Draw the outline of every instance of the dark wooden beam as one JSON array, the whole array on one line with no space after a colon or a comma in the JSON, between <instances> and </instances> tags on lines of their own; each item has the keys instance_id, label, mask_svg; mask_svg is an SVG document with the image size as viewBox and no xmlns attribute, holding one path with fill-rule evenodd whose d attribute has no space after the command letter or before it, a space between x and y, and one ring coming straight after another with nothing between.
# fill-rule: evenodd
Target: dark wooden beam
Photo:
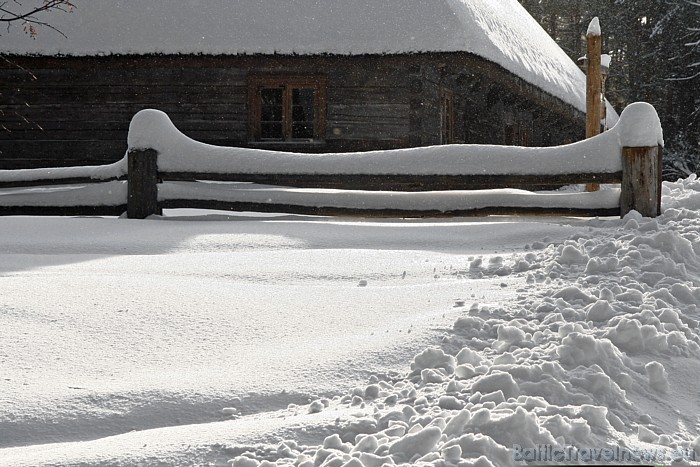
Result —
<instances>
[{"instance_id":1,"label":"dark wooden beam","mask_svg":"<svg viewBox=\"0 0 700 467\"><path fill-rule=\"evenodd\" d=\"M543 189L574 184L581 184L593 181L600 183L621 183L623 173L602 173L543 175L385 175L363 174L269 174L229 173L225 174L189 172L159 172L159 176L162 180L177 181L209 180L247 182L259 184L304 188L317 188L380 191L430 191L491 189L504 188Z\"/></svg>"},{"instance_id":2,"label":"dark wooden beam","mask_svg":"<svg viewBox=\"0 0 700 467\"><path fill-rule=\"evenodd\" d=\"M99 178L82 177L62 178L41 178L33 180L9 181L4 181L0 180L0 188L13 188L26 187L49 186L80 184L90 184L114 181L126 180L128 176L124 175L119 177Z\"/></svg>"},{"instance_id":3,"label":"dark wooden beam","mask_svg":"<svg viewBox=\"0 0 700 467\"><path fill-rule=\"evenodd\" d=\"M495 215L540 215L585 217L596 216L619 216L619 208L609 209L593 209L518 207L497 206L474 209L465 209L444 211L434 210L369 209L365 208L349 208L326 206L309 206L285 204L246 202L232 202L190 199L172 199L159 202L159 207L165 209L185 208L206 209L243 212L281 213L321 216L341 216L379 218L430 218L471 217Z\"/></svg>"},{"instance_id":4,"label":"dark wooden beam","mask_svg":"<svg viewBox=\"0 0 700 467\"><path fill-rule=\"evenodd\" d=\"M117 206L0 206L0 216L120 216L127 210L127 205L119 205Z\"/></svg>"}]
</instances>

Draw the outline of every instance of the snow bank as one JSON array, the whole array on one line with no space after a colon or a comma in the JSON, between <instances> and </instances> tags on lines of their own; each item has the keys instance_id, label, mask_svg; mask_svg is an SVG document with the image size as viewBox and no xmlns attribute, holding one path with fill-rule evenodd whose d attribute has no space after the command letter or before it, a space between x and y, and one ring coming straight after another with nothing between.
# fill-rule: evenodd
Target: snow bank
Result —
<instances>
[{"instance_id":1,"label":"snow bank","mask_svg":"<svg viewBox=\"0 0 700 467\"><path fill-rule=\"evenodd\" d=\"M330 399L319 397L304 406L293 405L269 415L275 426L254 417L191 427L172 439L167 431L132 433L98 441L7 449L9 464L20 465L65 464L67 458L90 464L96 453L121 453L123 457L107 459L114 465L188 465L197 454L211 464L270 466L377 466L407 463L446 467L524 465L513 457L528 458L539 445L577 454L581 464L613 463L608 450L624 449L642 458L634 464L699 465L690 459L700 447L697 423L700 302L700 182L695 176L663 185L664 214L653 220L632 212L620 220L593 220L580 224L571 237L554 241L529 235L526 246L511 254L450 255L460 262L439 272L450 290L461 297L449 311L458 313L452 327L406 362L404 373L381 372ZM314 222L306 228L330 243L311 242L288 227L288 221L259 223L274 233L296 238L300 245L299 258L314 253L315 291L327 286L340 251L361 251L362 261L347 261L344 267L366 268L365 255L377 258L377 244L364 223L357 223L355 244L344 243ZM260 255L272 245L263 238L247 262L227 262L214 271L217 281L226 280L226 291L237 273L267 285L271 278L305 276L293 261L280 261L276 255L261 268ZM484 278L502 280L505 291L516 289L513 297L495 301L471 294ZM424 263L414 252L442 246L433 236L439 225L424 225L432 240L412 244L406 262ZM232 441L244 426L261 425L258 441ZM366 361L385 362L397 352L389 345ZM177 258L178 271L188 283L209 265L183 271ZM36 320L47 324L45 338L50 341L56 329L46 315L34 313ZM213 241L212 235L200 235L199 244L182 242L190 252ZM381 303L398 317L406 312L396 299ZM8 313L17 318L19 330L30 309L19 306ZM238 399L235 412L229 404L219 407L235 418L248 408ZM250 242L253 235L237 221L238 243ZM388 236L403 235L408 226L399 223ZM458 234L466 248L473 248L474 237ZM137 242L143 253L144 230L139 224ZM279 326L263 327L279 340ZM312 377L327 385L328 373L319 373ZM406 292L390 285L381 294ZM126 275L109 272L107 283L113 288L113 278ZM237 378L242 373L234 369L221 378ZM231 247L223 238L217 256ZM295 309L304 313L323 305L317 301L312 307ZM426 297L436 298L422 288L410 287ZM221 362L205 352L214 369ZM357 289L353 280L349 290L371 291L372 287ZM190 317L184 316L185 329L192 329ZM180 462L164 457L176 451ZM27 242L27 251L35 252L35 242ZM206 334L208 328L200 323L195 327ZM488 229L503 229L503 223L496 223ZM347 234L348 223L336 224ZM292 350L297 346L282 346L282 353ZM143 310L149 317L158 307ZM142 286L152 291L150 280ZM305 359L309 350L301 346ZM376 328L383 335L384 324Z\"/></svg>"},{"instance_id":2,"label":"snow bank","mask_svg":"<svg viewBox=\"0 0 700 467\"><path fill-rule=\"evenodd\" d=\"M329 404L359 408L355 418L339 419L335 432L320 446L298 446L285 458L266 458L278 465L371 466L406 463L436 466L494 466L523 465L542 445L565 452L582 462L619 460L620 452L639 462L671 462L675 465L696 465L697 428L685 429L693 422L698 400L693 382L696 375L676 386L669 371L700 357L700 286L700 217L697 213L700 185L696 177L664 185L665 214L656 219L643 218L634 211L621 220L605 223L613 228L601 229L601 221L590 221L589 228L560 244L530 244L530 251L509 257L475 258L455 275L473 278L508 275L530 285L521 289L517 304L493 306L477 302L463 308L463 314L439 346L418 353L405 376L393 379L380 375L371 377L372 396L362 386ZM242 454L249 460L260 460L253 449Z\"/></svg>"},{"instance_id":3,"label":"snow bank","mask_svg":"<svg viewBox=\"0 0 700 467\"><path fill-rule=\"evenodd\" d=\"M160 170L168 172L232 173L333 174L393 174L504 175L561 174L584 173L613 173L621 171L621 146L626 145L645 145L654 138L654 146L661 138L661 132L655 110L649 104L633 104L614 128L594 138L564 146L545 148L528 148L508 146L476 145L449 145L393 150L352 153L302 154L243 148L229 148L205 144L193 140L180 132L165 113L151 109L143 110L134 116L130 125L128 144L131 149L153 148L159 152L158 166Z\"/></svg>"}]
</instances>

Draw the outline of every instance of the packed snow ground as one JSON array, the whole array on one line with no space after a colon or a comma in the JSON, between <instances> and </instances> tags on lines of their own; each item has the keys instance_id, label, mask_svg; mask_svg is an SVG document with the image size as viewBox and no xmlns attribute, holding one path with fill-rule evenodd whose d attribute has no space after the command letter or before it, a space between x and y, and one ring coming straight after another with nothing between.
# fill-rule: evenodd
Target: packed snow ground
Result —
<instances>
[{"instance_id":1,"label":"packed snow ground","mask_svg":"<svg viewBox=\"0 0 700 467\"><path fill-rule=\"evenodd\" d=\"M700 450L699 336L700 302L700 181L694 178L664 185L663 215L653 221L633 213L622 219L491 218L478 220L380 221L294 217L199 216L140 220L86 218L1 218L0 323L4 332L0 354L0 465L217 465L374 466L404 463L471 466L514 465L513 454L543 445L581 447L580 456L607 456L606 447L624 447L644 455L688 457L691 449ZM684 458L672 465L698 465Z\"/></svg>"}]
</instances>

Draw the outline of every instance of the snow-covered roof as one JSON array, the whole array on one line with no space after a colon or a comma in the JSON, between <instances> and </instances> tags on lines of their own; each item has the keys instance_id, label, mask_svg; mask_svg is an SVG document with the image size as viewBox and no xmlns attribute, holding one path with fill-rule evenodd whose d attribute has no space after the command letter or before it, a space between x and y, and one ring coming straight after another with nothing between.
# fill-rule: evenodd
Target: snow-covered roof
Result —
<instances>
[{"instance_id":1,"label":"snow-covered roof","mask_svg":"<svg viewBox=\"0 0 700 467\"><path fill-rule=\"evenodd\" d=\"M155 54L341 54L345 55L432 52L468 52L486 58L580 110L585 112L585 77L574 62L568 57L516 0L181 0L73 0L77 8L71 13L55 12L43 18L65 34L65 38L43 26L35 39L17 29L3 34L0 49L1 53L52 55Z\"/></svg>"}]
</instances>

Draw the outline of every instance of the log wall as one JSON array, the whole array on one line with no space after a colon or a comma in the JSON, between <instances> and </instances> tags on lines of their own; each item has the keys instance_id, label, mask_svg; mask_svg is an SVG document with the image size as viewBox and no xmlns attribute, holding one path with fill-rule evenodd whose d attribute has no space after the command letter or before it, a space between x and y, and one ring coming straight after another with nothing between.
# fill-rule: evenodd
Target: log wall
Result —
<instances>
[{"instance_id":1,"label":"log wall","mask_svg":"<svg viewBox=\"0 0 700 467\"><path fill-rule=\"evenodd\" d=\"M0 64L0 169L103 164L122 159L127 149L126 138L131 117L143 108L155 108L166 112L181 131L194 139L215 145L260 147L306 152L334 152L397 148L438 144L440 136L439 89L444 86L455 93L455 142L503 144L504 111L526 107L538 132L546 123L547 134L533 133L532 145L554 145L578 139L578 126L583 120L581 113L506 72L498 66L467 54L418 54L404 56L362 56L350 57L228 56L214 57L170 56L48 57L10 57ZM328 77L326 140L310 143L254 143L249 141L247 81L249 74L323 74Z\"/></svg>"}]
</instances>

